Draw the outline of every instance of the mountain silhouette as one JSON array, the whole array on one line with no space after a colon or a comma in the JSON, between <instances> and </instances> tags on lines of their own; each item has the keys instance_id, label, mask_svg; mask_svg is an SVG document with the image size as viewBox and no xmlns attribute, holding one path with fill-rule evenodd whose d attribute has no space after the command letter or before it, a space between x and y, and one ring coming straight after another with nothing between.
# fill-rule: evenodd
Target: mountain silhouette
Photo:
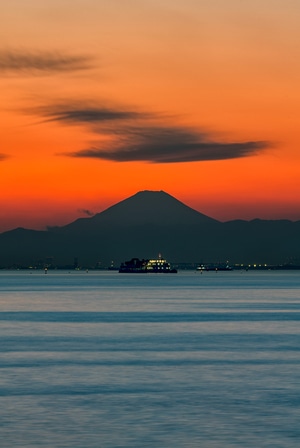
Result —
<instances>
[{"instance_id":1,"label":"mountain silhouette","mask_svg":"<svg viewBox=\"0 0 300 448\"><path fill-rule=\"evenodd\" d=\"M123 261L134 257L143 258L155 257L161 252L171 263L198 263L202 262L221 263L229 260L230 263L262 263L273 264L300 263L300 221L296 222L285 220L270 221L257 219L252 221L235 220L224 223L207 216L189 207L163 191L141 191L126 199L91 217L81 218L67 225L59 227L50 227L45 231L38 231L19 228L0 234L0 267L21 266L41 266L46 263L58 266L71 266L75 263L87 267L99 266L106 267L113 263L116 267Z\"/></svg>"},{"instance_id":2,"label":"mountain silhouette","mask_svg":"<svg viewBox=\"0 0 300 448\"><path fill-rule=\"evenodd\" d=\"M219 222L187 206L169 194L162 191L149 191L141 191L130 197L89 218L81 218L63 227L54 229L57 231L77 233L78 232L88 231L94 233L102 226L119 227L154 225L174 227L180 225L207 225Z\"/></svg>"}]
</instances>

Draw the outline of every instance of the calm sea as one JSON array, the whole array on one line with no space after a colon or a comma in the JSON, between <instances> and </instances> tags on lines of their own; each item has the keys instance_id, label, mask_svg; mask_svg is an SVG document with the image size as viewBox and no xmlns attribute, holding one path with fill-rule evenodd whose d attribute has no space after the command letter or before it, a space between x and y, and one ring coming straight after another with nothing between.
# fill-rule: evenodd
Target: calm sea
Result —
<instances>
[{"instance_id":1,"label":"calm sea","mask_svg":"<svg viewBox=\"0 0 300 448\"><path fill-rule=\"evenodd\" d=\"M1 272L0 277L0 448L69 447L91 448L122 447L184 448L189 447L273 447L287 448L300 446L300 272L267 271L263 272L180 272L176 274L120 274L112 272L49 271L46 276L43 271Z\"/></svg>"}]
</instances>

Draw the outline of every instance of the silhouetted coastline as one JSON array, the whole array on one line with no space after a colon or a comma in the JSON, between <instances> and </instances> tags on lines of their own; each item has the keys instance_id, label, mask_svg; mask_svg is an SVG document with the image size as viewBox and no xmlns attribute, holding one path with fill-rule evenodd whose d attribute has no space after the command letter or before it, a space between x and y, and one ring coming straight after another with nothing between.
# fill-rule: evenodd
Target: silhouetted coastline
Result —
<instances>
[{"instance_id":1,"label":"silhouetted coastline","mask_svg":"<svg viewBox=\"0 0 300 448\"><path fill-rule=\"evenodd\" d=\"M39 268L74 269L80 268L95 269L118 269L121 263L134 257L141 258L145 257L154 258L159 253L163 253L176 269L195 269L202 263L215 265L227 263L235 269L300 269L300 221L294 222L286 220L270 221L256 219L251 221L236 220L223 223L194 210L163 191L142 191L91 217L79 219L65 226L50 228L44 232L19 228L0 234L0 268Z\"/></svg>"}]
</instances>

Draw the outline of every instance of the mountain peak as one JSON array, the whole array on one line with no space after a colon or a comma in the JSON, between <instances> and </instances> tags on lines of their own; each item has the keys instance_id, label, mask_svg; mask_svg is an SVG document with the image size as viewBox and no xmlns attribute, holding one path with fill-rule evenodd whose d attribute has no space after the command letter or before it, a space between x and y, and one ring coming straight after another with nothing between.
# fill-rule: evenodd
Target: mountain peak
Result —
<instances>
[{"instance_id":1,"label":"mountain peak","mask_svg":"<svg viewBox=\"0 0 300 448\"><path fill-rule=\"evenodd\" d=\"M149 224L166 225L191 224L207 224L217 221L189 207L169 194L161 190L145 190L140 191L91 218L92 220L96 221L105 219L122 225L134 225Z\"/></svg>"},{"instance_id":2,"label":"mountain peak","mask_svg":"<svg viewBox=\"0 0 300 448\"><path fill-rule=\"evenodd\" d=\"M140 199L147 200L151 199L154 200L162 200L167 198L171 198L177 200L177 199L173 197L173 196L162 190L141 190L126 199L125 200L125 201L135 197Z\"/></svg>"},{"instance_id":3,"label":"mountain peak","mask_svg":"<svg viewBox=\"0 0 300 448\"><path fill-rule=\"evenodd\" d=\"M62 230L71 230L75 232L89 232L103 225L107 227L119 227L154 225L154 226L165 227L193 225L204 225L219 222L189 207L169 194L163 191L144 190L138 192L90 218L81 218L59 229Z\"/></svg>"}]
</instances>

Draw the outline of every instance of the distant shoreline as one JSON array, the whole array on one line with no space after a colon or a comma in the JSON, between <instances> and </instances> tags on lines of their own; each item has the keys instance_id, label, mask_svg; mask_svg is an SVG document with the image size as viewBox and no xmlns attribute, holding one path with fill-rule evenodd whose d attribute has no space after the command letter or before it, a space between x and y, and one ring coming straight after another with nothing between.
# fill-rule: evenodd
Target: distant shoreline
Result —
<instances>
[{"instance_id":1,"label":"distant shoreline","mask_svg":"<svg viewBox=\"0 0 300 448\"><path fill-rule=\"evenodd\" d=\"M295 270L300 270L300 265L287 264L273 265L232 265L231 270L218 269L217 267L208 269L198 270L197 269L198 264L191 263L191 264L185 263L181 264L179 263L177 264L175 263L171 265L181 271L195 271L199 273L204 272L216 272L249 271L259 271L282 270L286 271ZM85 271L102 272L104 271L117 272L119 271L119 267L111 268L113 267L104 267L102 268L86 266L78 267L74 268L73 266L38 267L15 266L0 267L0 271L29 271L33 272L38 271L77 271L81 272Z\"/></svg>"}]
</instances>

